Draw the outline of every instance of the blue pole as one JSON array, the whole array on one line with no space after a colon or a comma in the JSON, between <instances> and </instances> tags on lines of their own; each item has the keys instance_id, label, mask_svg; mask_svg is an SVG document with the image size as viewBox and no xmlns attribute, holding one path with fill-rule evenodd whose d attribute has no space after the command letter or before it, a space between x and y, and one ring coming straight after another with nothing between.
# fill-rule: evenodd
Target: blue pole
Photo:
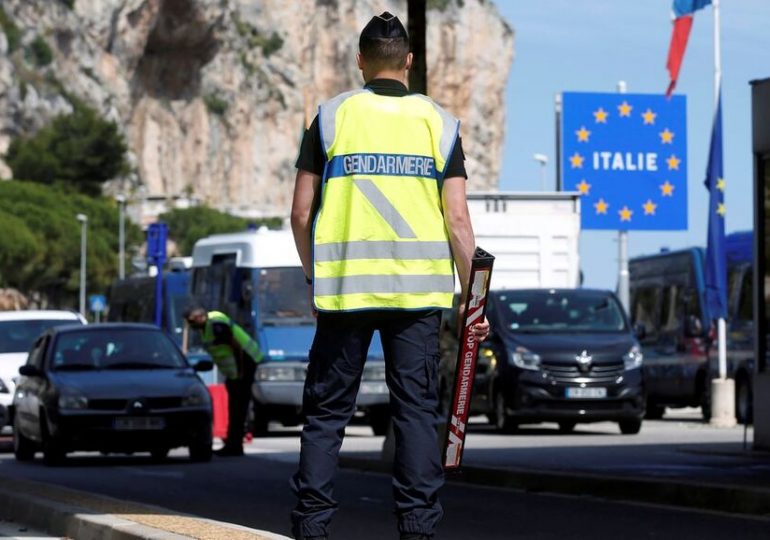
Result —
<instances>
[{"instance_id":1,"label":"blue pole","mask_svg":"<svg viewBox=\"0 0 770 540\"><path fill-rule=\"evenodd\" d=\"M163 292L163 259L159 259L156 266L157 270L155 296L155 323L158 327L162 327Z\"/></svg>"},{"instance_id":2,"label":"blue pole","mask_svg":"<svg viewBox=\"0 0 770 540\"><path fill-rule=\"evenodd\" d=\"M155 294L155 323L158 327L162 327L163 289L163 271L166 255L166 242L168 234L167 226L163 221L149 225L147 233L147 247L148 263L155 266L157 270Z\"/></svg>"}]
</instances>

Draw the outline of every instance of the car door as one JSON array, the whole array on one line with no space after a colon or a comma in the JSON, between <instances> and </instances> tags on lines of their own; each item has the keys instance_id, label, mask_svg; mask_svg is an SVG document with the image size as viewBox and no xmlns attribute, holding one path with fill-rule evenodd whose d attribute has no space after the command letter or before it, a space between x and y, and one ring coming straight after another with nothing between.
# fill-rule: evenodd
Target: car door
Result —
<instances>
[{"instance_id":1,"label":"car door","mask_svg":"<svg viewBox=\"0 0 770 540\"><path fill-rule=\"evenodd\" d=\"M36 440L40 440L40 405L43 392L48 385L44 374L44 360L50 340L50 334L46 333L38 338L32 348L28 357L27 364L35 367L39 372L40 376L25 376L21 378L14 399L15 413L18 425L25 435Z\"/></svg>"},{"instance_id":2,"label":"car door","mask_svg":"<svg viewBox=\"0 0 770 540\"><path fill-rule=\"evenodd\" d=\"M644 328L644 333L640 340L644 355L644 366L645 382L649 398L653 401L663 396L663 390L662 386L665 382L665 358L661 357L659 349L659 336L661 287L655 284L646 284L635 288L632 303L632 319L635 326L640 326Z\"/></svg>"},{"instance_id":3,"label":"car door","mask_svg":"<svg viewBox=\"0 0 770 540\"><path fill-rule=\"evenodd\" d=\"M661 314L659 335L656 349L659 362L659 371L660 379L658 383L658 393L664 397L666 402L677 401L681 398L680 394L683 378L683 366L681 356L684 352L681 333L681 322L682 316L678 309L679 285L669 284L661 289Z\"/></svg>"}]
</instances>

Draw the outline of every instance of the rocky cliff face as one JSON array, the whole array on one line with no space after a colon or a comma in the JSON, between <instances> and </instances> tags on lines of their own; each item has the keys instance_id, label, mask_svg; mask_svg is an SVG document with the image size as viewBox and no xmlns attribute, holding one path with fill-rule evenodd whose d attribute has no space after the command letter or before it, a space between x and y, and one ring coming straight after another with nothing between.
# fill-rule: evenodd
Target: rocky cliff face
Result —
<instances>
[{"instance_id":1,"label":"rocky cliff face","mask_svg":"<svg viewBox=\"0 0 770 540\"><path fill-rule=\"evenodd\" d=\"M117 189L131 189L143 184L148 195L192 195L225 210L258 215L286 214L290 204L296 154L303 128L321 101L362 83L355 65L358 32L374 13L387 9L406 19L406 0L3 0L2 9L19 31L19 40L0 31L0 155L5 151L12 136L36 130L56 114L70 111L73 95L91 104L124 128L136 173ZM460 118L471 189L490 189L497 185L505 121L504 92L513 53L513 34L488 0L443 0L429 2L427 39L429 94ZM34 54L42 38L52 53L50 64ZM9 177L7 168L0 160L0 177Z\"/></svg>"}]
</instances>

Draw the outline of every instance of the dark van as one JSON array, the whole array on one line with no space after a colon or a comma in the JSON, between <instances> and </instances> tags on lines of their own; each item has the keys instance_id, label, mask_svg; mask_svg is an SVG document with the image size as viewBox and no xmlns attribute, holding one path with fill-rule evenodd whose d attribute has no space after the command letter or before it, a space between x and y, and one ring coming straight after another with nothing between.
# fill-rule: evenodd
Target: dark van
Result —
<instances>
[{"instance_id":1,"label":"dark van","mask_svg":"<svg viewBox=\"0 0 770 540\"><path fill-rule=\"evenodd\" d=\"M662 418L666 407L701 407L705 418L711 413L709 401L708 338L709 318L705 308L703 268L704 264L704 250L699 247L634 258L629 262L630 280L630 313L632 324L637 328L645 359L644 369L647 392L646 417L652 419Z\"/></svg>"},{"instance_id":2,"label":"dark van","mask_svg":"<svg viewBox=\"0 0 770 540\"><path fill-rule=\"evenodd\" d=\"M471 414L486 414L498 430L510 432L525 423L556 422L562 432L571 432L577 423L617 421L623 434L637 434L641 427L645 404L641 349L616 295L609 291L584 289L526 289L491 291L487 315L491 327L490 337L480 346L478 366L471 406ZM450 396L457 354L456 325L456 309L446 320L443 334L441 372L442 404L447 403Z\"/></svg>"},{"instance_id":3,"label":"dark van","mask_svg":"<svg viewBox=\"0 0 770 540\"><path fill-rule=\"evenodd\" d=\"M644 366L648 393L647 418L661 418L666 407L700 406L705 420L710 418L710 380L718 375L718 361L713 320L705 301L705 250L697 247L635 258L630 261L631 319L635 327L642 327L641 342L645 358ZM726 249L728 270L727 375L735 380L736 398L736 417L741 422L750 422L752 415L752 380L754 365L752 337L753 327L752 300L752 231L728 234L726 238Z\"/></svg>"}]
</instances>

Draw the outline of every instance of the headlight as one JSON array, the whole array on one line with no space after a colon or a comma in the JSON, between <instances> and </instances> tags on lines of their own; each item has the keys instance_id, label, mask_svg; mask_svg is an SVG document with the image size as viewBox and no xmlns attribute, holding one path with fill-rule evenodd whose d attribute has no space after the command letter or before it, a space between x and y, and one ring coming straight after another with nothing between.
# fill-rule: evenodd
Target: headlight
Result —
<instances>
[{"instance_id":1,"label":"headlight","mask_svg":"<svg viewBox=\"0 0 770 540\"><path fill-rule=\"evenodd\" d=\"M383 362L380 363L384 365L377 365L367 366L364 368L362 380L367 381L382 381L386 380L386 370Z\"/></svg>"},{"instance_id":2,"label":"headlight","mask_svg":"<svg viewBox=\"0 0 770 540\"><path fill-rule=\"evenodd\" d=\"M182 406L187 407L194 407L205 406L210 403L210 396L208 390L204 387L200 385L193 385L188 390L182 401Z\"/></svg>"},{"instance_id":3,"label":"headlight","mask_svg":"<svg viewBox=\"0 0 770 540\"><path fill-rule=\"evenodd\" d=\"M519 368L527 370L534 370L536 371L540 369L541 360L540 356L523 347L517 347L511 354L511 363Z\"/></svg>"},{"instance_id":4,"label":"headlight","mask_svg":"<svg viewBox=\"0 0 770 540\"><path fill-rule=\"evenodd\" d=\"M10 391L3 380L3 379L0 378L0 393L10 393Z\"/></svg>"},{"instance_id":5,"label":"headlight","mask_svg":"<svg viewBox=\"0 0 770 540\"><path fill-rule=\"evenodd\" d=\"M256 381L283 382L301 382L305 380L306 371L306 367L261 364L258 367L256 375Z\"/></svg>"},{"instance_id":6,"label":"headlight","mask_svg":"<svg viewBox=\"0 0 770 540\"><path fill-rule=\"evenodd\" d=\"M488 372L494 371L496 369L497 361L496 355L492 349L487 347L480 347L478 355L478 362L479 366L486 367Z\"/></svg>"},{"instance_id":7,"label":"headlight","mask_svg":"<svg viewBox=\"0 0 770 540\"><path fill-rule=\"evenodd\" d=\"M624 362L624 366L626 370L636 369L641 367L643 362L643 355L639 346L635 344L623 357Z\"/></svg>"},{"instance_id":8,"label":"headlight","mask_svg":"<svg viewBox=\"0 0 770 540\"><path fill-rule=\"evenodd\" d=\"M83 393L76 389L68 387L65 387L60 390L60 394L58 400L58 408L64 410L80 410L88 408L88 400Z\"/></svg>"}]
</instances>

